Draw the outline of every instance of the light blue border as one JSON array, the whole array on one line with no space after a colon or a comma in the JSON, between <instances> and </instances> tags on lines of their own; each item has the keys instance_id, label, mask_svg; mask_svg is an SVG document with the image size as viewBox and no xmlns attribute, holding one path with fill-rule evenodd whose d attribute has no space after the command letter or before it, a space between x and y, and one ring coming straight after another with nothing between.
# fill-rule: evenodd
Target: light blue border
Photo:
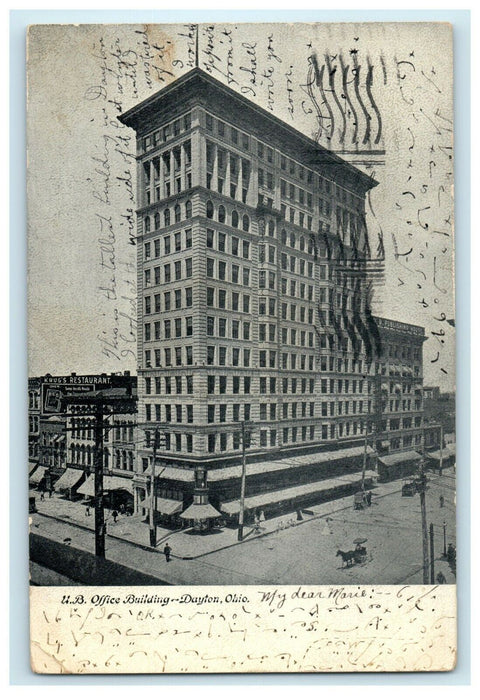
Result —
<instances>
[{"instance_id":1,"label":"light blue border","mask_svg":"<svg viewBox=\"0 0 480 700\"><path fill-rule=\"evenodd\" d=\"M10 350L13 360L10 370L10 448L11 452L10 511L10 684L15 685L49 686L54 685L112 686L117 685L252 685L256 684L289 686L334 685L470 685L470 679L470 379L470 44L470 12L466 10L408 11L336 10L320 11L168 11L60 10L46 11L20 10L10 12L10 145L10 203L11 207L10 254L11 279L10 284ZM451 673L384 674L265 674L200 676L40 676L32 673L29 666L28 587L26 504L27 422L26 285L26 268L25 125L22 117L25 113L25 32L28 24L63 23L128 23L205 22L254 21L258 22L433 21L451 22L454 27L455 94L455 155L457 355L457 455L458 501L461 506L457 541L459 556L458 581L458 666Z\"/></svg>"}]
</instances>

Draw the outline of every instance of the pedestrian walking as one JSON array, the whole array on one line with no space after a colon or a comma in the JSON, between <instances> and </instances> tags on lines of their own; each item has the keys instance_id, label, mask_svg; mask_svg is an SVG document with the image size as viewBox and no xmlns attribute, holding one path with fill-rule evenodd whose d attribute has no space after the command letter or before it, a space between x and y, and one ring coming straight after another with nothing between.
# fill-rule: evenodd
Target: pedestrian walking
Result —
<instances>
[{"instance_id":1,"label":"pedestrian walking","mask_svg":"<svg viewBox=\"0 0 480 700\"><path fill-rule=\"evenodd\" d=\"M446 579L443 573L440 571L437 575L436 579L438 584L444 584L446 583Z\"/></svg>"},{"instance_id":2,"label":"pedestrian walking","mask_svg":"<svg viewBox=\"0 0 480 700\"><path fill-rule=\"evenodd\" d=\"M370 506L371 506L372 498L372 494L370 490L368 493L367 491L366 497L367 505Z\"/></svg>"},{"instance_id":3,"label":"pedestrian walking","mask_svg":"<svg viewBox=\"0 0 480 700\"><path fill-rule=\"evenodd\" d=\"M40 500L43 501L45 500L45 494L44 490L42 490L40 496Z\"/></svg>"},{"instance_id":4,"label":"pedestrian walking","mask_svg":"<svg viewBox=\"0 0 480 700\"><path fill-rule=\"evenodd\" d=\"M441 494L439 498L440 508L443 508L444 506L444 496L442 495Z\"/></svg>"},{"instance_id":5,"label":"pedestrian walking","mask_svg":"<svg viewBox=\"0 0 480 700\"><path fill-rule=\"evenodd\" d=\"M114 523L118 522L117 521L118 516L118 512L115 510L113 510L112 515Z\"/></svg>"},{"instance_id":6,"label":"pedestrian walking","mask_svg":"<svg viewBox=\"0 0 480 700\"><path fill-rule=\"evenodd\" d=\"M51 486L49 489L49 498L51 498L53 493L53 489Z\"/></svg>"},{"instance_id":7,"label":"pedestrian walking","mask_svg":"<svg viewBox=\"0 0 480 700\"><path fill-rule=\"evenodd\" d=\"M85 514L88 518L90 515L90 507L91 506L87 505L85 510Z\"/></svg>"},{"instance_id":8,"label":"pedestrian walking","mask_svg":"<svg viewBox=\"0 0 480 700\"><path fill-rule=\"evenodd\" d=\"M170 562L171 547L169 545L167 541L163 550L166 560L166 562Z\"/></svg>"}]
</instances>

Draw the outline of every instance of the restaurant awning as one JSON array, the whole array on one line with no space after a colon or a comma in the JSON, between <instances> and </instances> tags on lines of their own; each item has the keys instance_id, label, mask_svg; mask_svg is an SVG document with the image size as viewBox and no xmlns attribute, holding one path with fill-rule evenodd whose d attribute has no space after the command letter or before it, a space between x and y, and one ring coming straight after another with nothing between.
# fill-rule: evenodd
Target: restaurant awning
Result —
<instances>
[{"instance_id":1,"label":"restaurant awning","mask_svg":"<svg viewBox=\"0 0 480 700\"><path fill-rule=\"evenodd\" d=\"M72 488L83 478L84 474L83 470L71 468L67 468L66 470L55 483L55 491L59 490Z\"/></svg>"},{"instance_id":2,"label":"restaurant awning","mask_svg":"<svg viewBox=\"0 0 480 700\"><path fill-rule=\"evenodd\" d=\"M44 477L47 468L44 466L38 466L36 470L31 474L29 476L29 482L33 484L37 484L38 485Z\"/></svg>"},{"instance_id":3,"label":"restaurant awning","mask_svg":"<svg viewBox=\"0 0 480 700\"><path fill-rule=\"evenodd\" d=\"M322 493L344 486L350 486L357 483L360 485L362 480L362 472L357 473L311 483L260 494L245 498L245 510L253 509L275 504L294 499L298 497L311 494ZM240 509L239 500L227 502L222 504L221 511L229 515L233 515L238 513ZM367 469L364 476L368 479L376 477L376 473Z\"/></svg>"},{"instance_id":4,"label":"restaurant awning","mask_svg":"<svg viewBox=\"0 0 480 700\"><path fill-rule=\"evenodd\" d=\"M133 488L131 479L125 479L121 477L113 476L103 476L103 488L104 492L119 490L126 490L133 494ZM88 496L95 496L95 488L94 475L90 475L82 486L78 488L78 493Z\"/></svg>"},{"instance_id":5,"label":"restaurant awning","mask_svg":"<svg viewBox=\"0 0 480 700\"><path fill-rule=\"evenodd\" d=\"M378 460L386 466L391 466L402 463L410 461L419 460L421 457L421 455L415 451L411 450L409 451L403 452L380 456L379 455Z\"/></svg>"},{"instance_id":6,"label":"restaurant awning","mask_svg":"<svg viewBox=\"0 0 480 700\"><path fill-rule=\"evenodd\" d=\"M220 517L221 514L210 504L193 504L186 509L180 516L181 518L189 520L204 520L206 519Z\"/></svg>"},{"instance_id":7,"label":"restaurant awning","mask_svg":"<svg viewBox=\"0 0 480 700\"><path fill-rule=\"evenodd\" d=\"M167 515L172 515L181 511L183 507L183 502L177 500L162 498L157 498L156 503L156 511L162 514ZM143 507L149 507L149 503L148 505Z\"/></svg>"},{"instance_id":8,"label":"restaurant awning","mask_svg":"<svg viewBox=\"0 0 480 700\"><path fill-rule=\"evenodd\" d=\"M363 456L365 449L364 445L348 448L327 452L310 455L305 455L297 457L291 457L279 460L253 463L247 463L247 476L277 472L283 470L298 469L304 467L317 465L320 467L327 463L345 460L357 457ZM241 478L242 469L241 465L209 470L208 475L208 482L214 482L237 478ZM373 454L374 451L371 446L367 446L367 454Z\"/></svg>"}]
</instances>

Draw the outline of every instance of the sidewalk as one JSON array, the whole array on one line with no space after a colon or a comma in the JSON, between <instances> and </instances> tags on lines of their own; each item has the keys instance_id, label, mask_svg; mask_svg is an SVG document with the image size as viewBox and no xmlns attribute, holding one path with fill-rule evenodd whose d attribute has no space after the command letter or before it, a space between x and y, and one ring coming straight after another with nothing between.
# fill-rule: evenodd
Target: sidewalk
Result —
<instances>
[{"instance_id":1,"label":"sidewalk","mask_svg":"<svg viewBox=\"0 0 480 700\"><path fill-rule=\"evenodd\" d=\"M108 536L134 544L148 550L161 552L167 540L172 550L173 557L191 560L275 533L291 527L296 527L320 518L326 518L340 511L353 509L353 495L307 508L312 515L302 514L303 520L297 522L295 513L289 513L263 521L259 534L255 532L252 525L245 525L243 542L237 541L237 528L218 528L206 534L199 534L191 528L175 531L157 526L157 548L152 548L149 544L149 526L144 517L139 515L119 515L115 524L110 510L105 509L105 518ZM38 513L59 521L79 526L94 532L94 510L90 508L90 515L86 516L86 508L84 504L70 501L59 495L54 493L50 499L46 493L45 499L41 502L39 492L35 492ZM379 484L372 488L372 501L401 490L401 481L395 481L384 484Z\"/></svg>"}]
</instances>

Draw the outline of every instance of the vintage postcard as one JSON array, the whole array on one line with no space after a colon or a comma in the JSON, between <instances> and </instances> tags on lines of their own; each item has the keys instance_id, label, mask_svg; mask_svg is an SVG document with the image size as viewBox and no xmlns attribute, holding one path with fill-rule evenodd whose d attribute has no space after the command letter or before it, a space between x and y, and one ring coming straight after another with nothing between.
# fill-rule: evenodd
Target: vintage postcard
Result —
<instances>
[{"instance_id":1,"label":"vintage postcard","mask_svg":"<svg viewBox=\"0 0 480 700\"><path fill-rule=\"evenodd\" d=\"M279 24L33 25L28 30L28 261L29 373L28 377L31 665L37 673L142 673L448 671L456 664L455 376L452 27L441 23Z\"/></svg>"}]
</instances>

